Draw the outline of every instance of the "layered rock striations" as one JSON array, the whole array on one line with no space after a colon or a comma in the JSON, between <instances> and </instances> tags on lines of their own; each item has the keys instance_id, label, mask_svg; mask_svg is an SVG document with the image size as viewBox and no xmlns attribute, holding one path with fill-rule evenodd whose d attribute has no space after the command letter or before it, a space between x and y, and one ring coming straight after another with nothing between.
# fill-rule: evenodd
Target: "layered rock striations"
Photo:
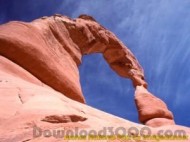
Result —
<instances>
[{"instance_id":1,"label":"layered rock striations","mask_svg":"<svg viewBox=\"0 0 190 142\"><path fill-rule=\"evenodd\" d=\"M82 15L75 19L73 19L60 15L56 15L49 17L43 17L29 23L23 22L13 21L0 26L0 110L1 114L0 119L0 141L44 141L44 137L39 137L35 138L32 134L34 126L43 129L66 128L74 129L76 127L87 130L92 129L98 130L104 127L112 126L117 127L121 126L127 128L134 126L138 128L144 127L142 125L136 124L94 109L82 103L85 103L85 99L82 93L80 84L78 67L81 63L82 56L86 54L97 53L102 53L105 59L112 69L118 73L118 75L131 79L136 89L135 94L135 100L137 107L140 122L146 125L154 127L162 126L165 130L168 125L176 129L180 128L189 131L188 129L175 125L172 114L168 109L165 103L147 91L147 84L144 78L143 70L135 57L127 47L112 33L100 25L91 17L86 15ZM158 130L150 127L154 133ZM45 141L56 141L50 138Z\"/></svg>"}]
</instances>

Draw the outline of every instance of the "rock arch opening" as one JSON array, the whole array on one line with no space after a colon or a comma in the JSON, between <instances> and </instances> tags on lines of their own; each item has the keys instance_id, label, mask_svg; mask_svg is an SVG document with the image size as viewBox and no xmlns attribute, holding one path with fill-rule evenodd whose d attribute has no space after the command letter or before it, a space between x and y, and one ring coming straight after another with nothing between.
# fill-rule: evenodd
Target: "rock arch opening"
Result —
<instances>
[{"instance_id":1,"label":"rock arch opening","mask_svg":"<svg viewBox=\"0 0 190 142\"><path fill-rule=\"evenodd\" d=\"M94 53L96 54L87 55L83 56L82 63L79 67L80 75L80 81L82 89L83 94L85 98L87 105L89 105L96 108L107 112L120 117L130 120L134 122L138 122L138 116L135 104L133 100L134 100L134 91L135 91L130 79L124 78L119 76L110 68L108 64L103 57L103 55L99 53Z\"/></svg>"}]
</instances>

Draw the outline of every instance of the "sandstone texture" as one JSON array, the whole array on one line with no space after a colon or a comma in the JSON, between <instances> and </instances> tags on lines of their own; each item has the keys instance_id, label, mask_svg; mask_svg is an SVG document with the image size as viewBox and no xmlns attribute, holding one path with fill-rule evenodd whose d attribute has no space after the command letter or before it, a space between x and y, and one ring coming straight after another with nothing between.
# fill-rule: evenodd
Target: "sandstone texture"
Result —
<instances>
[{"instance_id":1,"label":"sandstone texture","mask_svg":"<svg viewBox=\"0 0 190 142\"><path fill-rule=\"evenodd\" d=\"M141 86L137 86L135 93L135 100L137 107L139 115L139 118L140 122L144 123L144 124L149 126L156 127L164 125L173 125L175 124L174 120L173 115L168 109L166 105L163 101L158 98L154 96L143 87Z\"/></svg>"},{"instance_id":2,"label":"sandstone texture","mask_svg":"<svg viewBox=\"0 0 190 142\"><path fill-rule=\"evenodd\" d=\"M151 134L157 135L160 130L183 130L188 136L190 133L190 129L182 126L175 125L174 119L172 114L168 109L165 103L147 91L147 84L144 78L143 70L135 57L127 47L112 33L99 24L91 17L86 15L82 15L75 19L72 19L58 14L53 16L40 18L29 23L16 21L9 22L0 26L0 114L0 142L40 142L75 141L73 140L64 140L64 138L56 138L47 134L45 130L70 130L74 131L76 128L87 131L93 130L97 132L105 128L112 127L112 129L123 128L127 130L132 127L140 130L145 127L151 130ZM139 115L139 119L144 125L134 123L106 113L93 108L85 104L85 99L82 93L80 84L78 67L82 62L82 56L90 53L102 53L105 59L112 69L118 73L118 75L131 79L136 89L135 94L135 101ZM133 137L129 140L111 140L105 139L99 141L157 141L155 140L137 140ZM42 132L40 136L35 135L37 130ZM135 132L129 131L130 136ZM82 139L77 141L91 141ZM187 139L184 141L190 141Z\"/></svg>"}]
</instances>

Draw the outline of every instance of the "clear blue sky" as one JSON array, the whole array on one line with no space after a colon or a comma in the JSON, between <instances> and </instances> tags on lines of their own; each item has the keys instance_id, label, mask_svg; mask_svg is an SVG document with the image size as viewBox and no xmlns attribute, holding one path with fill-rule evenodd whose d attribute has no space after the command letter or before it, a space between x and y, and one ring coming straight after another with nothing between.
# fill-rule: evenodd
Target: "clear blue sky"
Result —
<instances>
[{"instance_id":1,"label":"clear blue sky","mask_svg":"<svg viewBox=\"0 0 190 142\"><path fill-rule=\"evenodd\" d=\"M49 16L55 13L63 14L74 18L79 16L81 14L88 14L92 16L105 27L115 33L118 38L127 46L128 46L138 59L143 67L145 72L145 77L149 84L149 90L168 104L169 109L174 113L176 123L181 125L190 126L190 58L190 0L159 0L155 1L151 0L116 0L112 1L108 0L29 0L0 0L0 23L4 23L11 20L31 21L42 16ZM100 54L84 56L83 63L80 67L81 82L84 95L89 105L132 121L138 122L137 114L134 102L134 90L130 81L127 79L119 77L116 73L111 70Z\"/></svg>"}]
</instances>

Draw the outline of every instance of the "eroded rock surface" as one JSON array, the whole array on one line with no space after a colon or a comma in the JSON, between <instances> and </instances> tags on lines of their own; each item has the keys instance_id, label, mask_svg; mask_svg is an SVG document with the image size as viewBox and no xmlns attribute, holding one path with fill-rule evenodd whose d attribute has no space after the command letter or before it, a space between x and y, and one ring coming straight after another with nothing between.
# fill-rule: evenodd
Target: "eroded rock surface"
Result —
<instances>
[{"instance_id":1,"label":"eroded rock surface","mask_svg":"<svg viewBox=\"0 0 190 142\"><path fill-rule=\"evenodd\" d=\"M173 115L167 108L164 102L152 95L146 90L147 84L144 78L143 70L134 56L131 52L114 34L107 30L99 24L90 16L83 15L78 18L74 19L59 15L49 17L45 17L33 21L29 23L14 21L0 26L0 114L0 142L34 141L63 141L63 139L58 139L54 137L47 138L42 135L38 137L33 136L34 128L40 128L41 130L64 129L70 129L74 130L76 127L85 130L100 130L104 127L112 127L116 128L121 127L128 129L133 126L140 130L144 125L137 124L100 111L83 104L85 100L82 94L79 78L79 74L78 67L81 63L81 57L86 54L97 53L102 53L105 59L113 70L114 70L121 76L131 79L136 89L135 97L140 121L146 125L160 128L166 130L171 127L174 130L182 129L189 135L189 129L184 127L175 125L173 119ZM150 127L152 134L156 134L160 129Z\"/></svg>"},{"instance_id":2,"label":"eroded rock surface","mask_svg":"<svg viewBox=\"0 0 190 142\"><path fill-rule=\"evenodd\" d=\"M78 67L80 64L82 55L93 53L102 53L110 66L120 75L124 77L128 77L132 79L135 86L138 85L142 85L146 86L146 82L142 79L144 78L143 71L133 54L115 37L115 35L110 32L93 20L87 18L89 16L82 16L74 20L67 17L57 15L55 16L35 20L30 23L18 22L10 22L0 26L0 45L1 47L0 54L22 67L46 84L70 98L80 102L86 102L82 94L79 78Z\"/></svg>"},{"instance_id":3,"label":"eroded rock surface","mask_svg":"<svg viewBox=\"0 0 190 142\"><path fill-rule=\"evenodd\" d=\"M149 92L142 86L137 86L135 93L135 100L137 107L139 115L139 120L144 124L149 126L156 127L166 125L173 125L175 124L172 112L168 110L167 106L166 105L163 101L158 98L154 96Z\"/></svg>"}]
</instances>

